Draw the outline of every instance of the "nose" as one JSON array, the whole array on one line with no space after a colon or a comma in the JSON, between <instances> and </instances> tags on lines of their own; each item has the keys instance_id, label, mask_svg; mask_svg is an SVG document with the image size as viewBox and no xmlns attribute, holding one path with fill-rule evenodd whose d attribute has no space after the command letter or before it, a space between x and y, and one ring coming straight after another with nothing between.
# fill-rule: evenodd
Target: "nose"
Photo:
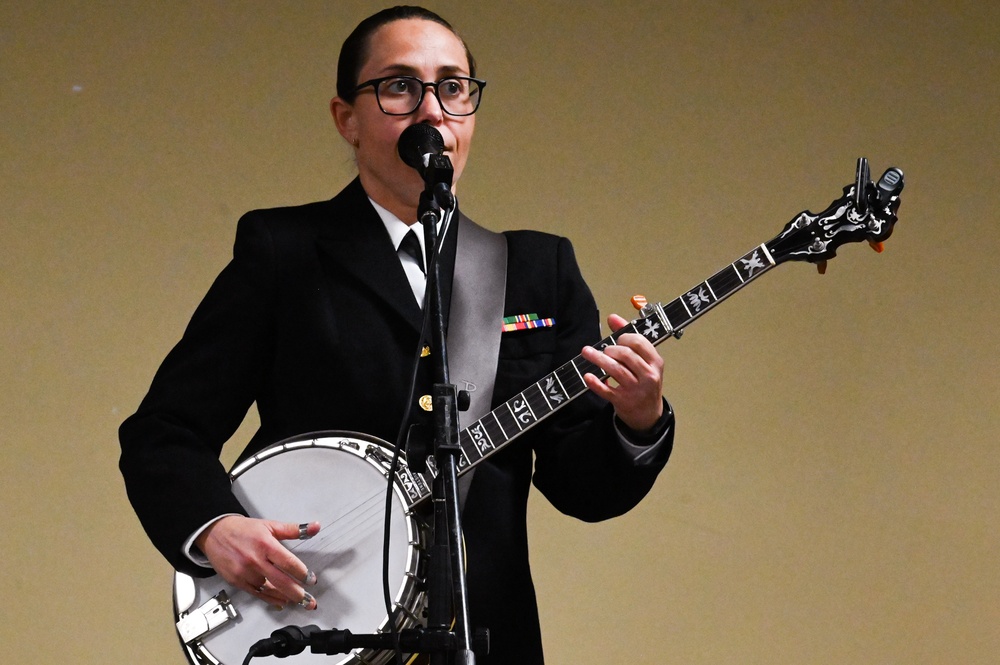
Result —
<instances>
[{"instance_id":1,"label":"nose","mask_svg":"<svg viewBox=\"0 0 1000 665\"><path fill-rule=\"evenodd\" d=\"M414 113L416 122L427 122L431 124L438 124L442 122L445 115L440 102L436 94L436 88L430 83L424 83L424 94L422 100Z\"/></svg>"}]
</instances>

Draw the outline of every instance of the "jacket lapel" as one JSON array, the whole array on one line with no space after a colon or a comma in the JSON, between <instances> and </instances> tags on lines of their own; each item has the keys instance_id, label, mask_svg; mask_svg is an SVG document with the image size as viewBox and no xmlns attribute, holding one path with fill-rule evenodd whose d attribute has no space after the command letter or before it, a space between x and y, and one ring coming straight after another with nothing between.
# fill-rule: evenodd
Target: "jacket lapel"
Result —
<instances>
[{"instance_id":1,"label":"jacket lapel","mask_svg":"<svg viewBox=\"0 0 1000 665\"><path fill-rule=\"evenodd\" d=\"M323 266L328 275L335 280L348 279L357 283L359 289L368 289L388 309L394 311L419 333L422 320L422 312L414 297L388 233L360 184L357 178L331 201L331 223L318 237L317 242Z\"/></svg>"}]
</instances>

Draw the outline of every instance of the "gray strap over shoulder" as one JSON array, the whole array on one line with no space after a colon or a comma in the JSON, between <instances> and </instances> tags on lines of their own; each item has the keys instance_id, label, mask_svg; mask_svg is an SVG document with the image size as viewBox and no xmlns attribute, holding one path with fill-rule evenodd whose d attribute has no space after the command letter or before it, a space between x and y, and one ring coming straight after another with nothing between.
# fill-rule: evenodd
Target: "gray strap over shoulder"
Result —
<instances>
[{"instance_id":1,"label":"gray strap over shoulder","mask_svg":"<svg viewBox=\"0 0 1000 665\"><path fill-rule=\"evenodd\" d=\"M505 236L480 227L462 214L458 227L455 277L453 281L447 340L450 378L459 390L467 390L471 397L469 410L459 414L462 425L472 423L490 412L498 361L506 287L507 243ZM461 501L463 507L474 472L471 468L460 477L459 485Z\"/></svg>"}]
</instances>

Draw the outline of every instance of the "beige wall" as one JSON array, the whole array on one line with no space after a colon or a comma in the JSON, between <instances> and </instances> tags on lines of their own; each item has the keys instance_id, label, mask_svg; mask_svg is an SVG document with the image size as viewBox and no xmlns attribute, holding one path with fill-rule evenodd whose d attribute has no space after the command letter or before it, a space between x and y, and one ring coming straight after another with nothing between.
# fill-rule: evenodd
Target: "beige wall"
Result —
<instances>
[{"instance_id":1,"label":"beige wall","mask_svg":"<svg viewBox=\"0 0 1000 665\"><path fill-rule=\"evenodd\" d=\"M536 500L531 507L533 557L550 663L994 663L1000 650L998 534L1000 471L995 253L997 242L1000 12L995 2L628 3L434 2L467 37L489 82L472 160L461 190L464 209L491 229L534 227L571 236L603 311L625 311L634 292L667 301L780 230L800 209L822 210L852 179L856 157L868 156L876 172L899 165L908 178L896 234L881 257L860 246L846 246L823 278L802 263L780 267L663 348L667 393L679 414L675 456L643 506L621 519L598 525L578 524ZM136 407L154 371L230 251L236 217L245 210L330 197L349 179L353 165L326 112L338 44L375 5L368 2L9 2L0 3L0 220L2 229L0 434L4 469L0 640L6 663L183 663L172 633L169 599L170 570L147 542L124 496L117 468L117 424Z\"/></svg>"}]
</instances>

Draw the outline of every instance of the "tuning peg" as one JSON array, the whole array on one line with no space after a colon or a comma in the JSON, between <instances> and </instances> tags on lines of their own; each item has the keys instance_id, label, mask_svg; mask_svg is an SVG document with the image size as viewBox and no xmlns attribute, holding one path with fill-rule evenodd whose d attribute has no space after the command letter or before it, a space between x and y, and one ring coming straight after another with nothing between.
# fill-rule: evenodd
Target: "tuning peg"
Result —
<instances>
[{"instance_id":1,"label":"tuning peg","mask_svg":"<svg viewBox=\"0 0 1000 665\"><path fill-rule=\"evenodd\" d=\"M630 300L633 307L637 310L641 310L647 304L647 300L645 296L641 295L634 295Z\"/></svg>"},{"instance_id":2,"label":"tuning peg","mask_svg":"<svg viewBox=\"0 0 1000 665\"><path fill-rule=\"evenodd\" d=\"M872 249L878 253L882 253L884 250L884 242L880 241L871 241L870 239L869 244Z\"/></svg>"},{"instance_id":3,"label":"tuning peg","mask_svg":"<svg viewBox=\"0 0 1000 665\"><path fill-rule=\"evenodd\" d=\"M828 262L825 260L816 263L817 268L819 275L824 275L826 272Z\"/></svg>"}]
</instances>

